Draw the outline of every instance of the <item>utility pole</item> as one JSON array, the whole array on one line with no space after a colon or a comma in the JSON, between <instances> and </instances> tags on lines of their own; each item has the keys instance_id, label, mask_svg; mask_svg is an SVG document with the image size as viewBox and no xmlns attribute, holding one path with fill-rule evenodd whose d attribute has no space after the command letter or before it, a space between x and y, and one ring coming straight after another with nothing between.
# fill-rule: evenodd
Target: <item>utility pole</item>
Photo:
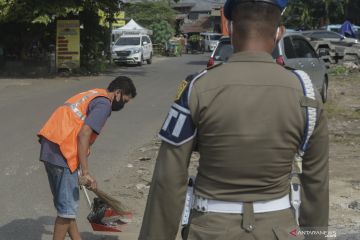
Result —
<instances>
[{"instance_id":1,"label":"utility pole","mask_svg":"<svg viewBox=\"0 0 360 240\"><path fill-rule=\"evenodd\" d=\"M109 62L111 66L112 64L112 44L113 46L112 41L112 21L109 21L109 27L110 31L108 32L110 32L109 37Z\"/></svg>"},{"instance_id":2,"label":"utility pole","mask_svg":"<svg viewBox=\"0 0 360 240\"><path fill-rule=\"evenodd\" d=\"M109 7L108 15L109 13L109 33L109 61L111 65L112 63L112 43L113 37L112 33L113 27L114 11L113 13ZM120 0L118 2L118 13L121 9L121 7L122 1Z\"/></svg>"},{"instance_id":3,"label":"utility pole","mask_svg":"<svg viewBox=\"0 0 360 240\"><path fill-rule=\"evenodd\" d=\"M108 11L108 15L109 31L109 56L108 54L109 58L109 62L111 66L112 62L112 28L113 14L110 7L109 7Z\"/></svg>"}]
</instances>

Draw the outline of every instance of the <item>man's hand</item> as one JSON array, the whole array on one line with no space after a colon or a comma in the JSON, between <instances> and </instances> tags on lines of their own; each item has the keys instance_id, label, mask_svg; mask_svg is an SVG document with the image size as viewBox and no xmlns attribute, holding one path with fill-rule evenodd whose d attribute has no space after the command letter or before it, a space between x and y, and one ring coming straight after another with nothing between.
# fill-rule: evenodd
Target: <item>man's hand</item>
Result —
<instances>
[{"instance_id":1,"label":"man's hand","mask_svg":"<svg viewBox=\"0 0 360 240\"><path fill-rule=\"evenodd\" d=\"M86 187L91 190L95 190L97 187L97 183L95 179L88 173L80 176L79 177L79 181L80 185L84 185Z\"/></svg>"}]
</instances>

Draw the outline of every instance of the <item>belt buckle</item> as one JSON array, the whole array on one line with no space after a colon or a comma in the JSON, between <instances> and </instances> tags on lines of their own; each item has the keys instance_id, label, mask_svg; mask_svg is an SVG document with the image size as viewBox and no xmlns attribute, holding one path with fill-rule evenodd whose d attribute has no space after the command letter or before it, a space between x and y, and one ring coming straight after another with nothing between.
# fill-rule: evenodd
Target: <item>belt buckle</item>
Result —
<instances>
[{"instance_id":1,"label":"belt buckle","mask_svg":"<svg viewBox=\"0 0 360 240\"><path fill-rule=\"evenodd\" d=\"M195 199L195 206L194 206L197 211L203 212L207 212L208 210L208 200L204 198L196 196Z\"/></svg>"}]
</instances>

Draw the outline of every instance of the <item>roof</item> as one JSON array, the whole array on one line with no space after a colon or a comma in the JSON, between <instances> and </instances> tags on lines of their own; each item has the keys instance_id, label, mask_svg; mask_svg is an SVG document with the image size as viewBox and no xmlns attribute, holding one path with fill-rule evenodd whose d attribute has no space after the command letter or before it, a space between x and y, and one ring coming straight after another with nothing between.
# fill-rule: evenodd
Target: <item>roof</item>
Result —
<instances>
[{"instance_id":1,"label":"roof","mask_svg":"<svg viewBox=\"0 0 360 240\"><path fill-rule=\"evenodd\" d=\"M131 19L126 25L117 29L113 30L113 33L126 34L130 35L133 34L138 34L142 33L143 34L147 34L151 35L152 33L152 31L143 27L138 24L132 19Z\"/></svg>"},{"instance_id":2,"label":"roof","mask_svg":"<svg viewBox=\"0 0 360 240\"><path fill-rule=\"evenodd\" d=\"M211 17L209 16L201 16L198 20L194 22L182 24L181 31L185 33L198 33L205 32L210 29L212 28L212 24Z\"/></svg>"},{"instance_id":3,"label":"roof","mask_svg":"<svg viewBox=\"0 0 360 240\"><path fill-rule=\"evenodd\" d=\"M211 4L204 2L197 2L195 6L191 9L191 12L211 12L212 8L213 10L212 4Z\"/></svg>"},{"instance_id":4,"label":"roof","mask_svg":"<svg viewBox=\"0 0 360 240\"><path fill-rule=\"evenodd\" d=\"M139 33L141 34L129 34L123 35L120 37L127 38L137 37L144 36L148 36L145 34Z\"/></svg>"},{"instance_id":5,"label":"roof","mask_svg":"<svg viewBox=\"0 0 360 240\"><path fill-rule=\"evenodd\" d=\"M224 4L226 0L180 0L179 2L173 5L174 8L187 7L192 7L191 12L211 12L211 10L215 8L219 8L224 5Z\"/></svg>"},{"instance_id":6,"label":"roof","mask_svg":"<svg viewBox=\"0 0 360 240\"><path fill-rule=\"evenodd\" d=\"M176 16L176 20L181 20L187 18L188 15L186 14L177 14Z\"/></svg>"}]
</instances>

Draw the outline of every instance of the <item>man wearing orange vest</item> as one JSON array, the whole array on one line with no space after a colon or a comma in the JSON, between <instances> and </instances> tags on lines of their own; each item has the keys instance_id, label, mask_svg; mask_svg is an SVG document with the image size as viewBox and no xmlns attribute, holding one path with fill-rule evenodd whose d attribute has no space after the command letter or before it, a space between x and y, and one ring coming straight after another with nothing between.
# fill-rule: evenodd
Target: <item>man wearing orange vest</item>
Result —
<instances>
[{"instance_id":1,"label":"man wearing orange vest","mask_svg":"<svg viewBox=\"0 0 360 240\"><path fill-rule=\"evenodd\" d=\"M67 100L62 106L58 107L45 124L38 134L41 145L40 160L44 162L53 196L54 205L57 211L57 217L55 223L53 240L64 240L67 232L72 240L77 240L81 239L75 220L79 203L78 171L80 166L82 175L87 181L86 186L90 189L96 189L96 181L90 173L88 166L88 156L90 152L90 147L94 142L112 111L120 111L126 103L136 96L136 89L131 79L121 75L111 82L107 89L93 89L76 95Z\"/></svg>"}]
</instances>

